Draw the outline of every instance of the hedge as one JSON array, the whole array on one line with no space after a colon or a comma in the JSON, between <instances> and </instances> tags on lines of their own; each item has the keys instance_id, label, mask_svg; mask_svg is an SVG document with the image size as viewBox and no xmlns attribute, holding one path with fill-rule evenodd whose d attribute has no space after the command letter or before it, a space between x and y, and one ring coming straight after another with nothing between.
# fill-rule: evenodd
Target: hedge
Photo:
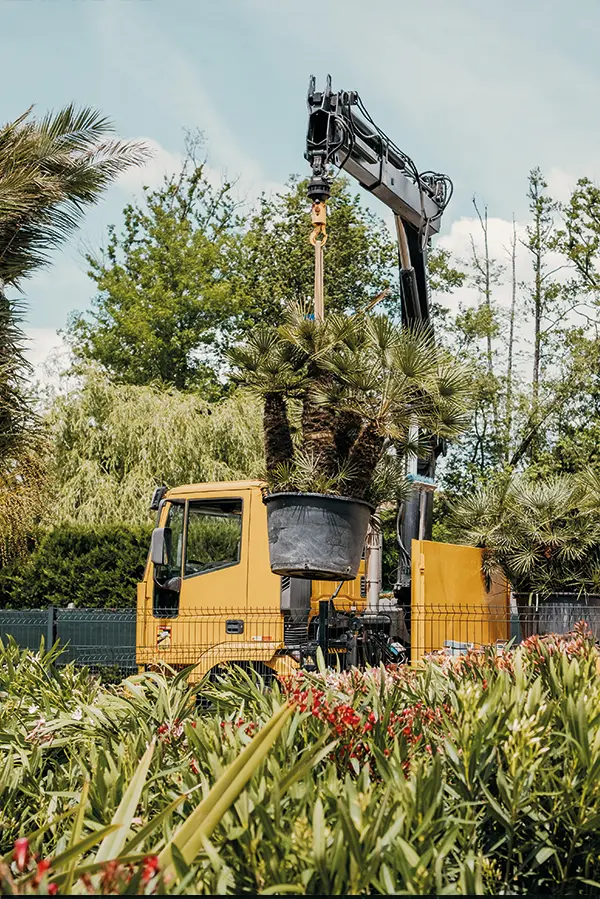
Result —
<instances>
[{"instance_id":1,"label":"hedge","mask_svg":"<svg viewBox=\"0 0 600 899\"><path fill-rule=\"evenodd\" d=\"M61 525L39 536L28 558L0 570L0 607L14 609L46 607L51 604L64 608L71 603L80 608L134 608L136 601L136 584L142 578L148 552L152 526L104 525Z\"/></svg>"}]
</instances>

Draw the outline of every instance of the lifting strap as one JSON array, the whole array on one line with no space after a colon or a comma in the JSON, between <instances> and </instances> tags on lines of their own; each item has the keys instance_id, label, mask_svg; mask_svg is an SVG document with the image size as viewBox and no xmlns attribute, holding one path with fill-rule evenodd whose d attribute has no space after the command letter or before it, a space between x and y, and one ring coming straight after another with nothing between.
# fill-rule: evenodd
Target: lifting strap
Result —
<instances>
[{"instance_id":1,"label":"lifting strap","mask_svg":"<svg viewBox=\"0 0 600 899\"><path fill-rule=\"evenodd\" d=\"M314 299L314 315L315 321L324 321L324 284L323 261L323 248L327 240L326 225L326 206L325 201L315 201L312 205L311 215L313 227L310 237L310 243L314 246L315 256Z\"/></svg>"}]
</instances>

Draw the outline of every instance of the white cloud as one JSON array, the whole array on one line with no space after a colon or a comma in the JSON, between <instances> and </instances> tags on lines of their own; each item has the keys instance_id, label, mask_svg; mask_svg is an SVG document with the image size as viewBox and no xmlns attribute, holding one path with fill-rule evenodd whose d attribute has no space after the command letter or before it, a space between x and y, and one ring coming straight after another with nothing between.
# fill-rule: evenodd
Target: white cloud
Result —
<instances>
[{"instance_id":1,"label":"white cloud","mask_svg":"<svg viewBox=\"0 0 600 899\"><path fill-rule=\"evenodd\" d=\"M28 342L25 351L26 357L33 367L32 381L46 387L56 389L65 385L64 371L68 367L71 352L55 328L25 328L25 332Z\"/></svg>"},{"instance_id":2,"label":"white cloud","mask_svg":"<svg viewBox=\"0 0 600 899\"><path fill-rule=\"evenodd\" d=\"M52 328L26 328L25 331L28 341L26 349L26 355L30 363L36 368L44 363L51 352L62 347L64 344L56 329Z\"/></svg>"},{"instance_id":3,"label":"white cloud","mask_svg":"<svg viewBox=\"0 0 600 899\"><path fill-rule=\"evenodd\" d=\"M562 203L567 202L576 184L577 179L576 176L557 167L554 167L544 176L548 186L548 193L554 199Z\"/></svg>"},{"instance_id":4,"label":"white cloud","mask_svg":"<svg viewBox=\"0 0 600 899\"><path fill-rule=\"evenodd\" d=\"M182 54L181 48L139 15L132 13L126 4L104 6L95 13L97 35L106 42L114 66L122 70L129 92L151 94L158 115L177 120L181 126L194 127L199 125L207 137L209 156L207 173L217 181L226 176L235 181L237 193L240 199L255 197L263 191L270 193L280 190L283 185L267 177L258 159L241 146L233 131L211 98L209 87L203 84L193 63ZM167 167L181 157L160 148L157 164L150 163L156 173L166 162ZM213 158L219 160L219 169L211 167Z\"/></svg>"}]
</instances>

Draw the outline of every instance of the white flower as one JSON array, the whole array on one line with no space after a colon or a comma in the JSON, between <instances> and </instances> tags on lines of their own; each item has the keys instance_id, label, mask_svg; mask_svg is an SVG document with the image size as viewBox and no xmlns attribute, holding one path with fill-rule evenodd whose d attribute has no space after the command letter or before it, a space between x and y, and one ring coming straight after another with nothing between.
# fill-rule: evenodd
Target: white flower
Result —
<instances>
[{"instance_id":1,"label":"white flower","mask_svg":"<svg viewBox=\"0 0 600 899\"><path fill-rule=\"evenodd\" d=\"M35 705L31 705L28 710L30 714L33 714L38 711L38 706L34 704Z\"/></svg>"},{"instance_id":2,"label":"white flower","mask_svg":"<svg viewBox=\"0 0 600 899\"><path fill-rule=\"evenodd\" d=\"M83 716L83 712L81 708L76 708L73 713L71 717L75 720L79 721L82 720Z\"/></svg>"}]
</instances>

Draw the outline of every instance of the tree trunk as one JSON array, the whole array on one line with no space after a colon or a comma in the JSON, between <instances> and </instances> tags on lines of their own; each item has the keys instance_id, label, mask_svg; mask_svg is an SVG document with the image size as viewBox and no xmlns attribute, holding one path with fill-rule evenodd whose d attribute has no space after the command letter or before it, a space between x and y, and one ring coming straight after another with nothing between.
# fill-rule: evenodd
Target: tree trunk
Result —
<instances>
[{"instance_id":1,"label":"tree trunk","mask_svg":"<svg viewBox=\"0 0 600 899\"><path fill-rule=\"evenodd\" d=\"M484 302L488 311L489 320L488 323L488 330L486 336L486 350L488 369L489 373L493 375L493 356L492 329L493 318L492 309L492 289L491 262L489 252L488 225L488 211L487 206L484 206L484 211L482 215L477 205L475 198L473 198L473 204L478 217L483 235L484 243L484 254L483 267L477 258L475 249L473 245L473 250L475 257L475 263L483 279L483 288Z\"/></svg>"},{"instance_id":2,"label":"tree trunk","mask_svg":"<svg viewBox=\"0 0 600 899\"><path fill-rule=\"evenodd\" d=\"M345 412L336 416L335 431L335 440L338 459L342 463L347 459L360 433L363 420L362 416L356 412Z\"/></svg>"},{"instance_id":3,"label":"tree trunk","mask_svg":"<svg viewBox=\"0 0 600 899\"><path fill-rule=\"evenodd\" d=\"M516 251L517 241L515 220L513 215L513 237L511 247L511 270L512 292L509 325L508 357L507 364L506 387L505 425L504 448L504 460L508 461L510 453L510 444L512 427L513 379L514 337L516 306L517 281L516 274Z\"/></svg>"},{"instance_id":4,"label":"tree trunk","mask_svg":"<svg viewBox=\"0 0 600 899\"><path fill-rule=\"evenodd\" d=\"M335 413L328 404L315 403L310 388L305 394L303 400L302 425L303 445L303 451L314 458L323 474L327 476L334 476L339 468L337 450L335 441L336 421ZM331 376L321 374L314 386L326 390Z\"/></svg>"},{"instance_id":5,"label":"tree trunk","mask_svg":"<svg viewBox=\"0 0 600 899\"><path fill-rule=\"evenodd\" d=\"M369 423L363 427L352 449L348 458L352 471L351 476L344 486L344 493L350 497L360 499L364 498L370 485L375 468L381 456L384 443L384 438L378 432L373 424Z\"/></svg>"},{"instance_id":6,"label":"tree trunk","mask_svg":"<svg viewBox=\"0 0 600 899\"><path fill-rule=\"evenodd\" d=\"M293 461L293 447L289 424L285 397L278 393L267 393L265 397L263 419L264 440L267 470L271 473L278 464Z\"/></svg>"},{"instance_id":7,"label":"tree trunk","mask_svg":"<svg viewBox=\"0 0 600 899\"><path fill-rule=\"evenodd\" d=\"M534 256L534 270L535 276L534 299L534 353L532 379L532 404L535 410L538 405L541 356L541 328L542 306L543 299L542 292L542 263L541 252L537 251Z\"/></svg>"}]
</instances>

